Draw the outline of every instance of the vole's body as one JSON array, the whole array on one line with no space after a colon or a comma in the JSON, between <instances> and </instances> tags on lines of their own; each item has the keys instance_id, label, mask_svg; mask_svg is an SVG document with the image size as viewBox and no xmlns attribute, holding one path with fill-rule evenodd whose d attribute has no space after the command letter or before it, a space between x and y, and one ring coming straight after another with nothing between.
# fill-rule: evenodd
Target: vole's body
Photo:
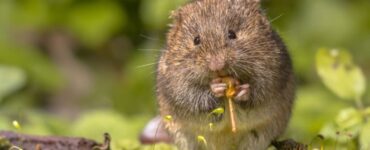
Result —
<instances>
[{"instance_id":1,"label":"vole's body","mask_svg":"<svg viewBox=\"0 0 370 150\"><path fill-rule=\"evenodd\" d=\"M157 95L161 116L171 115L173 120L166 122L166 126L181 150L194 150L203 148L205 143L199 143L197 136L202 135L206 140L208 149L217 150L228 150L232 149L245 150L262 150L267 148L271 142L284 132L290 117L294 95L294 85L291 61L283 43L279 37L272 29L265 16L261 12L258 0L198 0L183 6L173 14L174 22L167 36L167 48L161 55L157 70ZM220 116L209 115L212 110L225 106L224 98L216 93L210 87L214 79L219 77L219 75L232 77L241 84L248 84L248 93L239 91L241 96L239 101L235 101L237 129L236 133L231 132L229 119L227 114ZM212 121L214 125L210 130L209 125Z\"/></svg>"}]
</instances>

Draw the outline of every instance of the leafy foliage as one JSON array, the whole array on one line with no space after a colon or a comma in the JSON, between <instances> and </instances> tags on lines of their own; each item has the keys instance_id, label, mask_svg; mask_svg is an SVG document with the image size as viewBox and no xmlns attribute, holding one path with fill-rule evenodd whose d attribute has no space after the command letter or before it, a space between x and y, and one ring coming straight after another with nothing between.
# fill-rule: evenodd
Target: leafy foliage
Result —
<instances>
[{"instance_id":1,"label":"leafy foliage","mask_svg":"<svg viewBox=\"0 0 370 150\"><path fill-rule=\"evenodd\" d=\"M333 122L328 124L322 129L321 134L328 138L342 144L338 147L349 147L345 143L359 143L357 144L352 144L352 147L357 147L357 149L369 148L367 144L370 139L364 139L367 135L367 129L368 119L370 116L367 112L370 107L365 109L361 99L365 91L365 78L360 68L353 63L351 55L346 51L341 51L334 49L330 51L325 49L320 49L317 54L316 59L317 70L325 85L341 98L355 101L357 105L357 108L350 107L340 110L339 113Z\"/></svg>"}]
</instances>

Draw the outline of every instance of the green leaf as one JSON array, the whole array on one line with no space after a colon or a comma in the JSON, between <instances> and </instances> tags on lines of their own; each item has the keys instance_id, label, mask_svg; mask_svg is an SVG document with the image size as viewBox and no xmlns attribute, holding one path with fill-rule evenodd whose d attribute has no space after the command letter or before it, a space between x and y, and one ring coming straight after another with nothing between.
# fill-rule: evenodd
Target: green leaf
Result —
<instances>
[{"instance_id":1,"label":"green leaf","mask_svg":"<svg viewBox=\"0 0 370 150\"><path fill-rule=\"evenodd\" d=\"M355 100L360 99L363 95L365 90L366 84L365 78L361 69L353 63L351 55L347 51L334 49L330 50L330 51L326 49L322 48L317 52L316 59L316 63L317 71L326 86L338 96L341 98L349 100Z\"/></svg>"},{"instance_id":2,"label":"green leaf","mask_svg":"<svg viewBox=\"0 0 370 150\"><path fill-rule=\"evenodd\" d=\"M215 109L209 114L213 114L218 116L224 114L224 110L225 112L224 108L220 107Z\"/></svg>"},{"instance_id":3,"label":"green leaf","mask_svg":"<svg viewBox=\"0 0 370 150\"><path fill-rule=\"evenodd\" d=\"M340 144L347 144L357 136L352 134L351 131L344 131L338 127L335 123L331 122L323 126L319 133L324 137L325 137L325 140L334 141L339 143Z\"/></svg>"},{"instance_id":4,"label":"green leaf","mask_svg":"<svg viewBox=\"0 0 370 150\"><path fill-rule=\"evenodd\" d=\"M26 76L24 72L20 69L18 68L1 65L0 66L0 101L6 96L17 90L23 86L25 84L26 80Z\"/></svg>"},{"instance_id":5,"label":"green leaf","mask_svg":"<svg viewBox=\"0 0 370 150\"><path fill-rule=\"evenodd\" d=\"M335 122L339 129L348 131L353 133L353 134L357 133L359 128L364 120L363 121L362 113L354 108L348 108L340 111L338 116L336 118Z\"/></svg>"},{"instance_id":6,"label":"green leaf","mask_svg":"<svg viewBox=\"0 0 370 150\"><path fill-rule=\"evenodd\" d=\"M334 122L326 124L321 130L320 133L321 134L326 138L333 140L335 140L341 143L347 143L349 139L350 140L353 139L358 136L361 130L364 120L362 116L362 113L354 108L347 108L340 111Z\"/></svg>"},{"instance_id":7,"label":"green leaf","mask_svg":"<svg viewBox=\"0 0 370 150\"><path fill-rule=\"evenodd\" d=\"M370 149L370 122L367 122L363 127L361 131L359 139L360 145L361 147L359 148L365 150Z\"/></svg>"}]
</instances>

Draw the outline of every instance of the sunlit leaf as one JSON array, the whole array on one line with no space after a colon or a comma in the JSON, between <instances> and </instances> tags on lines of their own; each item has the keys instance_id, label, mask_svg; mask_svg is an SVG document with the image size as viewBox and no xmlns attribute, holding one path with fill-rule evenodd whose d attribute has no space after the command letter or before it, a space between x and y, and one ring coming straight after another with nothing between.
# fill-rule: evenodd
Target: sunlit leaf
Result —
<instances>
[{"instance_id":1,"label":"sunlit leaf","mask_svg":"<svg viewBox=\"0 0 370 150\"><path fill-rule=\"evenodd\" d=\"M215 109L209 114L220 115L224 114L224 110L225 112L224 108L220 107Z\"/></svg>"},{"instance_id":2,"label":"sunlit leaf","mask_svg":"<svg viewBox=\"0 0 370 150\"><path fill-rule=\"evenodd\" d=\"M324 136L325 137L325 141L327 140L334 141L341 144L348 144L349 141L355 138L355 135L352 134L351 131L343 131L343 129L341 129L334 123L328 123L321 129L320 134ZM359 129L358 127L357 129ZM326 146L325 144L324 146Z\"/></svg>"},{"instance_id":3,"label":"sunlit leaf","mask_svg":"<svg viewBox=\"0 0 370 150\"><path fill-rule=\"evenodd\" d=\"M198 135L197 137L197 141L207 147L207 141L205 137L201 135Z\"/></svg>"},{"instance_id":4,"label":"sunlit leaf","mask_svg":"<svg viewBox=\"0 0 370 150\"><path fill-rule=\"evenodd\" d=\"M324 125L320 132L320 134L327 138L334 139L336 139L337 135L336 133L337 131L336 125L335 127L334 123L329 123L325 125Z\"/></svg>"},{"instance_id":5,"label":"sunlit leaf","mask_svg":"<svg viewBox=\"0 0 370 150\"><path fill-rule=\"evenodd\" d=\"M337 116L335 121L338 127L341 129L348 131L354 130L353 132L357 132L356 129L357 130L356 128L361 125L362 121L363 123L363 118L361 112L357 110L354 108L348 108L340 111L338 116Z\"/></svg>"},{"instance_id":6,"label":"sunlit leaf","mask_svg":"<svg viewBox=\"0 0 370 150\"><path fill-rule=\"evenodd\" d=\"M333 123L329 123L327 124L321 129L320 134L329 139L334 140L341 143L347 143L350 139L354 139L360 132L362 125L363 121L362 113L354 108L348 108L340 111L338 115Z\"/></svg>"},{"instance_id":7,"label":"sunlit leaf","mask_svg":"<svg viewBox=\"0 0 370 150\"><path fill-rule=\"evenodd\" d=\"M330 50L324 49L319 49L316 56L316 64L318 73L321 78L326 86L338 96L344 99L349 99L354 100L358 99L362 97L364 93L366 84L365 78L361 69L352 62L352 57L347 51L334 49Z\"/></svg>"},{"instance_id":8,"label":"sunlit leaf","mask_svg":"<svg viewBox=\"0 0 370 150\"><path fill-rule=\"evenodd\" d=\"M25 83L26 79L26 75L25 74L21 69L7 66L0 65L0 101L6 96L11 93L17 90L22 87Z\"/></svg>"}]
</instances>

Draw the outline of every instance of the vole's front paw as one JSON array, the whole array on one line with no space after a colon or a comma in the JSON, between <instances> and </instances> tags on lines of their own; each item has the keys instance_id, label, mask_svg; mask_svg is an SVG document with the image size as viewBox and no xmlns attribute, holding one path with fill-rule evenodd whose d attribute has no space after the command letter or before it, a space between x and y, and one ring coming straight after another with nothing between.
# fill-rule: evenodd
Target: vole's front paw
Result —
<instances>
[{"instance_id":1,"label":"vole's front paw","mask_svg":"<svg viewBox=\"0 0 370 150\"><path fill-rule=\"evenodd\" d=\"M210 86L211 90L216 97L221 97L225 96L225 91L227 88L227 84L222 82L222 79L221 78L217 78L213 80L212 80L210 84Z\"/></svg>"},{"instance_id":2,"label":"vole's front paw","mask_svg":"<svg viewBox=\"0 0 370 150\"><path fill-rule=\"evenodd\" d=\"M237 92L235 96L235 100L240 102L247 101L249 99L250 93L250 85L248 84L241 84L243 85L238 85L236 86L236 90Z\"/></svg>"}]
</instances>

